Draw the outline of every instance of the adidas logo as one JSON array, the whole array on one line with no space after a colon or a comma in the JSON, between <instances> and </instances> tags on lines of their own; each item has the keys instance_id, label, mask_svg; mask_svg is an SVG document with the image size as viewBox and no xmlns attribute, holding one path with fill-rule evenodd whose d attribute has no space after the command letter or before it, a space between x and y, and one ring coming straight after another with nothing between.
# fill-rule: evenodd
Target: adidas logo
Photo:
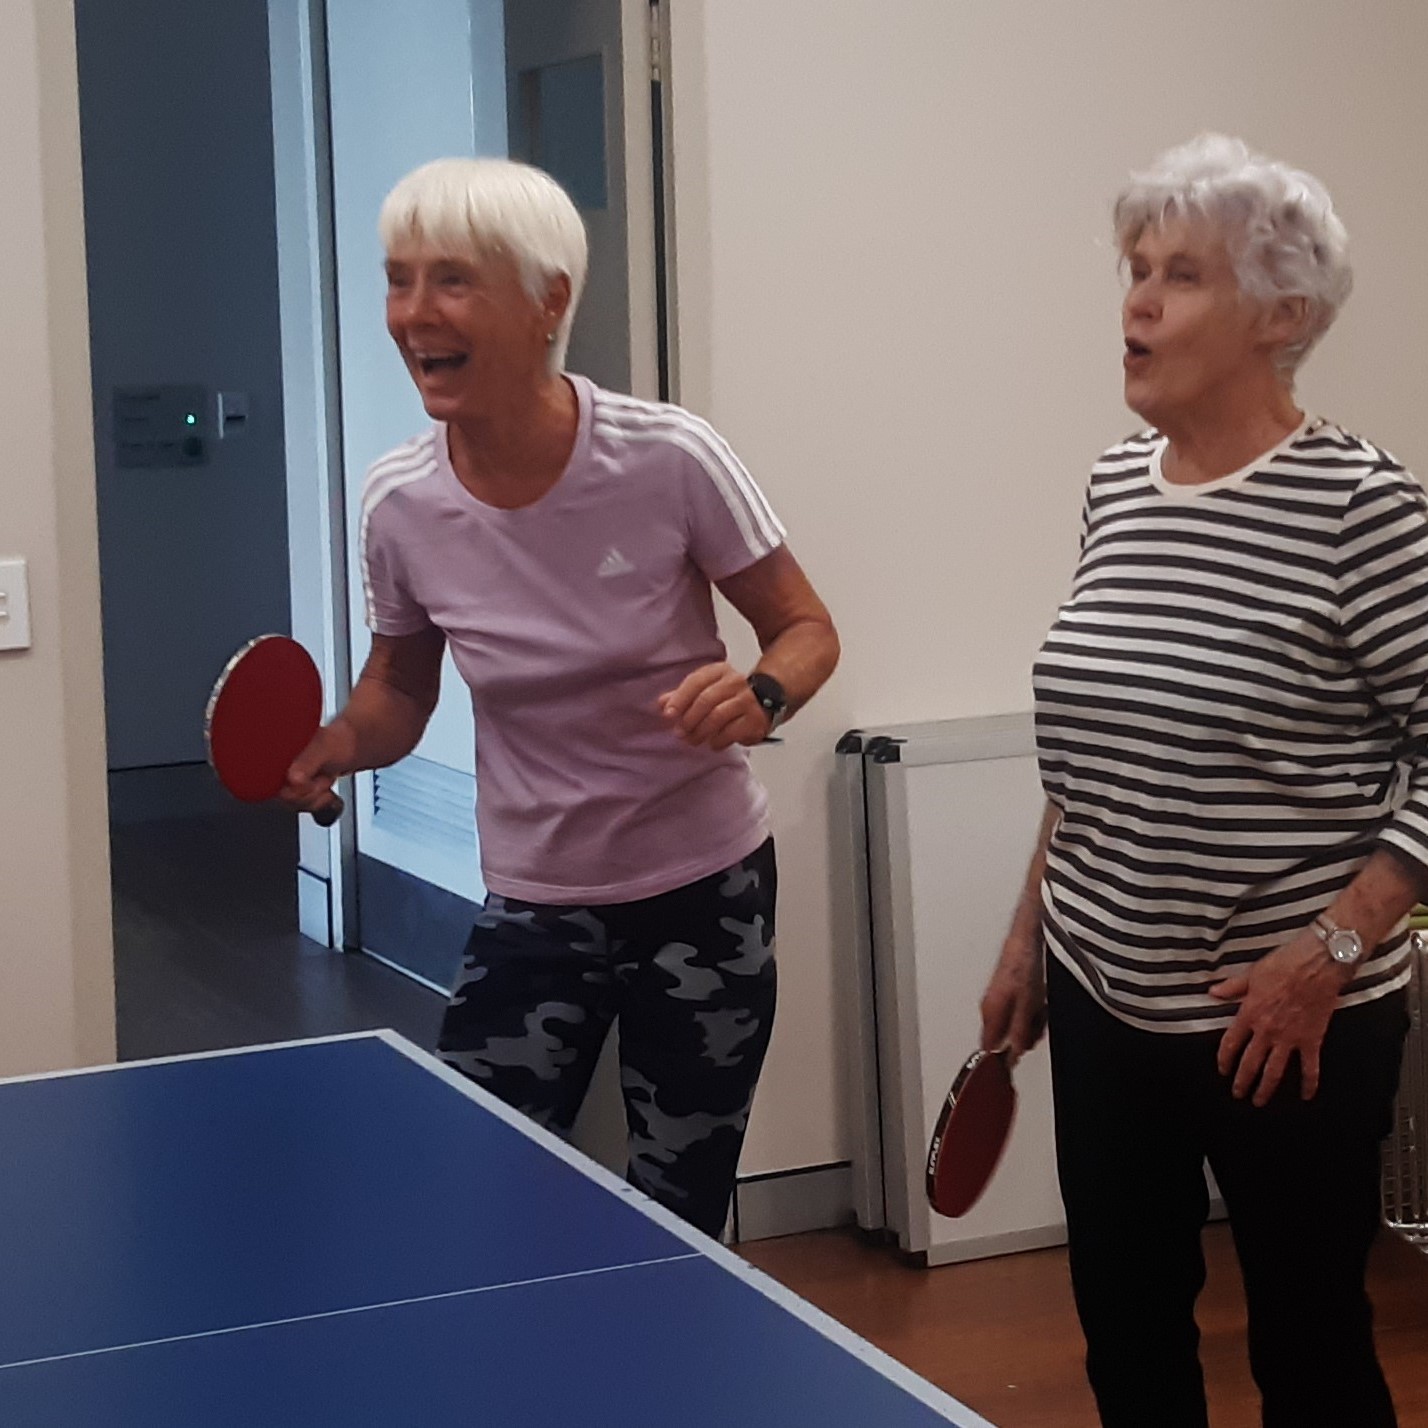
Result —
<instances>
[{"instance_id":1,"label":"adidas logo","mask_svg":"<svg viewBox=\"0 0 1428 1428\"><path fill-rule=\"evenodd\" d=\"M597 571L597 575L602 578L607 578L632 573L636 569L623 555L617 548L612 547L606 554Z\"/></svg>"}]
</instances>

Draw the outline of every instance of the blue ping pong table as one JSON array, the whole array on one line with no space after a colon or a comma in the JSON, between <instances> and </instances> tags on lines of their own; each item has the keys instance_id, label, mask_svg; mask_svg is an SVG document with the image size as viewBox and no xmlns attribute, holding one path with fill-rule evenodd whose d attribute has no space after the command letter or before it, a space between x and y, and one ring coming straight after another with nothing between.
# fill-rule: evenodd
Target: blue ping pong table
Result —
<instances>
[{"instance_id":1,"label":"blue ping pong table","mask_svg":"<svg viewBox=\"0 0 1428 1428\"><path fill-rule=\"evenodd\" d=\"M0 1082L0 1423L9 1428L310 1428L320 1425L655 1426L911 1428L990 1425L398 1036L383 1032Z\"/></svg>"}]
</instances>

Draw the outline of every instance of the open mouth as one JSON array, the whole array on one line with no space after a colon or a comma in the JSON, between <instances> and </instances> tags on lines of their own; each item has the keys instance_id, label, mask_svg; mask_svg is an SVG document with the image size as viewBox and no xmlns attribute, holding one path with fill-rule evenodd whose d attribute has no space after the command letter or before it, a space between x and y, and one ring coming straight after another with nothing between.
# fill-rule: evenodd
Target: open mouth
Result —
<instances>
[{"instance_id":1,"label":"open mouth","mask_svg":"<svg viewBox=\"0 0 1428 1428\"><path fill-rule=\"evenodd\" d=\"M431 375L459 370L467 362L467 354L461 353L442 354L413 352L413 359L423 375Z\"/></svg>"},{"instance_id":2,"label":"open mouth","mask_svg":"<svg viewBox=\"0 0 1428 1428\"><path fill-rule=\"evenodd\" d=\"M1144 358L1151 356L1151 350L1148 346L1133 339L1127 338L1125 344L1127 358Z\"/></svg>"}]
</instances>

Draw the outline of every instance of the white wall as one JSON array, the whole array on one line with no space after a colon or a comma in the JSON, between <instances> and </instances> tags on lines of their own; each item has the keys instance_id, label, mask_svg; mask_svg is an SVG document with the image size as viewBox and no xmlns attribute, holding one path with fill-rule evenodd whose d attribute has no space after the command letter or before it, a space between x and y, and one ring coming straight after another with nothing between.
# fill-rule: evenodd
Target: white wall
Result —
<instances>
[{"instance_id":1,"label":"white wall","mask_svg":"<svg viewBox=\"0 0 1428 1428\"><path fill-rule=\"evenodd\" d=\"M7 339L0 346L0 431L5 432L5 468L0 480L0 555L22 555L30 561L33 650L0 655L0 807L5 835L0 860L0 1076L112 1059L114 1050L99 605L73 19L68 0L17 0L0 8L0 191L6 195L6 219L0 227L0 305Z\"/></svg>"},{"instance_id":2,"label":"white wall","mask_svg":"<svg viewBox=\"0 0 1428 1428\"><path fill-rule=\"evenodd\" d=\"M774 797L783 868L780 1018L743 1169L750 1173L836 1159L847 1151L841 1123L836 888L830 872L828 782L835 738L849 726L1020 710L1030 705L1028 668L1071 573L1082 484L1091 459L1135 423L1120 403L1118 285L1108 234L1108 204L1125 174L1169 144L1215 127L1319 173L1335 195L1355 243L1358 291L1302 382L1308 405L1373 437L1428 475L1428 289L1423 246L1428 210L1421 160L1428 110L1420 63L1428 48L1428 8L1418 0L1083 0L1073 5L937 0L671 0L681 396L733 440L791 528L791 543L835 613L844 639L844 666L820 699L790 729L786 747L757 755ZM949 927L948 954L991 958L995 948L959 949Z\"/></svg>"}]
</instances>

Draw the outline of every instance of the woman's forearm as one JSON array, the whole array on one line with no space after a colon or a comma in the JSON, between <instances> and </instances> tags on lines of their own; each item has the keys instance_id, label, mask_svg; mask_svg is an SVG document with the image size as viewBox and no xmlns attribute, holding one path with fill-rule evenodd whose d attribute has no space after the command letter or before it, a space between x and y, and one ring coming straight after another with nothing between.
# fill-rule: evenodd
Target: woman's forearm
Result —
<instances>
[{"instance_id":1,"label":"woman's forearm","mask_svg":"<svg viewBox=\"0 0 1428 1428\"><path fill-rule=\"evenodd\" d=\"M1379 848L1357 875L1326 908L1327 916L1339 926L1358 932L1367 953L1380 944L1424 896L1424 871L1385 848Z\"/></svg>"},{"instance_id":2,"label":"woman's forearm","mask_svg":"<svg viewBox=\"0 0 1428 1428\"><path fill-rule=\"evenodd\" d=\"M432 706L401 689L369 674L364 674L354 688L347 704L333 722L334 732L342 735L340 761L345 767L328 769L332 773L347 774L362 770L386 767L409 755L422 737L432 712Z\"/></svg>"},{"instance_id":3,"label":"woman's forearm","mask_svg":"<svg viewBox=\"0 0 1428 1428\"><path fill-rule=\"evenodd\" d=\"M837 665L840 653L840 642L831 621L804 619L789 625L764 649L754 669L775 678L785 691L790 716L810 700L828 679Z\"/></svg>"},{"instance_id":4,"label":"woman's forearm","mask_svg":"<svg viewBox=\"0 0 1428 1428\"><path fill-rule=\"evenodd\" d=\"M1042 920L1042 888L1049 844L1060 819L1061 811L1055 802L1047 801L1033 854L1029 862L1024 884L1014 909L1006 943L1006 947L1040 947Z\"/></svg>"},{"instance_id":5,"label":"woman's forearm","mask_svg":"<svg viewBox=\"0 0 1428 1428\"><path fill-rule=\"evenodd\" d=\"M1042 885L1044 878L1049 843L1060 820L1061 812L1057 804L1048 799L1037 838L1037 842L1028 866L1025 881L1012 918L1012 933L1039 934L1042 915Z\"/></svg>"}]
</instances>

